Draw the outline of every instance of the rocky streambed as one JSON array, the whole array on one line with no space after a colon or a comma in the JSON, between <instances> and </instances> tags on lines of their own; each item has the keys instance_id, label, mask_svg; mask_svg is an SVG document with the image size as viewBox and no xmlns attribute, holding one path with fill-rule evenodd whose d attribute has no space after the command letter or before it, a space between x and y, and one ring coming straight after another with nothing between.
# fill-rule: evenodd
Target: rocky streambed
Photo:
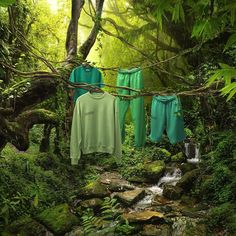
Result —
<instances>
[{"instance_id":1,"label":"rocky streambed","mask_svg":"<svg viewBox=\"0 0 236 236\"><path fill-rule=\"evenodd\" d=\"M180 165L163 166L163 162L156 161L144 166L150 172L146 175L145 180L137 181L133 178L132 181L125 180L118 172L104 172L101 168L101 173L98 179L91 182L79 190L76 199L69 205L66 203L48 209L39 214L35 218L25 217L11 224L2 235L14 235L18 234L23 235L64 235L68 236L85 235L81 227L81 221L74 209L78 208L82 211L93 208L94 212L99 212L105 197L115 198L119 204L119 209L123 218L128 220L130 225L135 228L133 235L142 235L150 236L154 235L173 236L186 236L188 235L195 236L207 235L206 227L204 223L206 214L208 208L205 204L198 203L196 199L191 198L188 194L195 180L199 174L199 170L196 164L188 163ZM110 232L98 231L95 235L115 235ZM106 227L114 227L111 224ZM159 181L155 182L156 178Z\"/></svg>"}]
</instances>

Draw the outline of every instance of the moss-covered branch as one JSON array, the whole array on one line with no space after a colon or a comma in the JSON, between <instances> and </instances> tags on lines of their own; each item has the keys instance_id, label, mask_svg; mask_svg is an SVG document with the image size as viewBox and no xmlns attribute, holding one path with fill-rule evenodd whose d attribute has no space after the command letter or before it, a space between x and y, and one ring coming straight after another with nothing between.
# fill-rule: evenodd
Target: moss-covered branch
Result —
<instances>
[{"instance_id":1,"label":"moss-covered branch","mask_svg":"<svg viewBox=\"0 0 236 236\"><path fill-rule=\"evenodd\" d=\"M13 144L16 148L22 151L24 151L28 149L29 145L29 129L35 124L44 124L46 123L51 124L56 124L57 122L57 118L54 112L42 109L38 109L36 110L31 110L24 112L20 115L17 117L15 121L9 121L3 117L4 116L0 114L0 136L3 143L9 142Z\"/></svg>"}]
</instances>

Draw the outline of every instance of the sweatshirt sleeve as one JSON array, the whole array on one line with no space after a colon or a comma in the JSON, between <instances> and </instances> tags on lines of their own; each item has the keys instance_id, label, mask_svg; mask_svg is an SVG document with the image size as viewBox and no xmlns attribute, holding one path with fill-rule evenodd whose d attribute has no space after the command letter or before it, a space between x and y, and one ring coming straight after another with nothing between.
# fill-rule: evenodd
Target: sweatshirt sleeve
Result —
<instances>
[{"instance_id":1,"label":"sweatshirt sleeve","mask_svg":"<svg viewBox=\"0 0 236 236\"><path fill-rule=\"evenodd\" d=\"M114 102L115 103L115 107L114 109L115 115L114 113L115 117L115 144L114 155L119 158L123 157L122 156L122 151L121 134L120 127L119 116L118 101L116 98Z\"/></svg>"},{"instance_id":2,"label":"sweatshirt sleeve","mask_svg":"<svg viewBox=\"0 0 236 236\"><path fill-rule=\"evenodd\" d=\"M81 155L81 116L79 106L79 99L77 99L77 102L76 102L73 114L72 124L71 131L70 149L70 153L71 163L73 165L77 165Z\"/></svg>"}]
</instances>

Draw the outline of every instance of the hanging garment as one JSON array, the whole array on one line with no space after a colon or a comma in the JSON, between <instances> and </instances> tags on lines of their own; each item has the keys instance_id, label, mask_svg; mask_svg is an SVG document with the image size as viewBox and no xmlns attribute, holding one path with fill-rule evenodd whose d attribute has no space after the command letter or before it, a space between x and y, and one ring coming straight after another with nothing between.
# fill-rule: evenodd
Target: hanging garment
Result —
<instances>
[{"instance_id":1,"label":"hanging garment","mask_svg":"<svg viewBox=\"0 0 236 236\"><path fill-rule=\"evenodd\" d=\"M91 84L95 84L99 83L98 85L94 85L101 88L103 82L101 73L97 68L90 66L89 67L83 66L79 66L72 71L70 77L70 82L77 83L82 83L80 82ZM87 90L79 88L76 88L74 94L73 100L76 102L77 98L87 92Z\"/></svg>"},{"instance_id":2,"label":"hanging garment","mask_svg":"<svg viewBox=\"0 0 236 236\"><path fill-rule=\"evenodd\" d=\"M154 96L152 101L151 114L151 132L150 137L152 141L157 142L161 141L163 132L164 132L165 128L169 139L172 144L182 141L185 139L184 127L184 123L183 118L181 105L180 101L177 96Z\"/></svg>"},{"instance_id":3,"label":"hanging garment","mask_svg":"<svg viewBox=\"0 0 236 236\"><path fill-rule=\"evenodd\" d=\"M87 93L79 97L76 102L73 115L71 132L70 149L70 155L72 165L77 165L79 158L80 160L81 153L86 154L97 152L108 153L113 154L118 157L121 157L122 153L121 136L120 132L118 107L116 98L106 92L102 93L93 93L87 92Z\"/></svg>"},{"instance_id":4,"label":"hanging garment","mask_svg":"<svg viewBox=\"0 0 236 236\"><path fill-rule=\"evenodd\" d=\"M126 113L129 107L130 104L131 108L131 113L134 124L135 142L135 146L140 147L144 146L145 142L145 137L146 129L145 120L144 99L143 97L139 97L131 100L124 100L119 98L118 101L119 105L120 123L122 135L122 142L124 142L125 138L125 119ZM129 87L135 89L143 89L144 85L143 84L142 72L140 68L133 68L135 69L125 70L121 70L121 69L118 71L117 86L122 86ZM128 90L122 89L118 89L118 94L127 95L135 95L136 93Z\"/></svg>"}]
</instances>

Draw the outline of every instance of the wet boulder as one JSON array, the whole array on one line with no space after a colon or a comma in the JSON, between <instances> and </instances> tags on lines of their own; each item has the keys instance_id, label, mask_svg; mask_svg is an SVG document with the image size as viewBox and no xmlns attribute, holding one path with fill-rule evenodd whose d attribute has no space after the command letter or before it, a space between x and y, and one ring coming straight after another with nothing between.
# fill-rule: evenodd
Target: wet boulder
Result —
<instances>
[{"instance_id":1,"label":"wet boulder","mask_svg":"<svg viewBox=\"0 0 236 236\"><path fill-rule=\"evenodd\" d=\"M147 210L143 210L145 211L134 212L128 213L124 213L122 216L130 222L128 223L137 223L154 222L162 222L164 219L164 214L163 214L159 212Z\"/></svg>"},{"instance_id":2,"label":"wet boulder","mask_svg":"<svg viewBox=\"0 0 236 236\"><path fill-rule=\"evenodd\" d=\"M177 186L167 185L165 185L163 191L163 196L171 200L176 200L180 199L183 192L183 189Z\"/></svg>"},{"instance_id":3,"label":"wet boulder","mask_svg":"<svg viewBox=\"0 0 236 236\"><path fill-rule=\"evenodd\" d=\"M183 175L181 179L180 179L176 185L178 187L182 188L185 192L189 192L193 186L200 173L200 170L199 169L195 169L193 170L188 172Z\"/></svg>"},{"instance_id":4,"label":"wet boulder","mask_svg":"<svg viewBox=\"0 0 236 236\"><path fill-rule=\"evenodd\" d=\"M165 165L164 161L159 160L157 161L152 161L154 162L144 164L143 169L144 167L143 171L144 177L150 182L154 182L154 183L158 182L158 179L164 174L165 170Z\"/></svg>"},{"instance_id":5,"label":"wet boulder","mask_svg":"<svg viewBox=\"0 0 236 236\"><path fill-rule=\"evenodd\" d=\"M127 206L131 206L132 205L138 201L145 197L145 190L143 189L134 189L136 190L132 190L119 193L114 193L113 197L114 196L116 198L122 203Z\"/></svg>"},{"instance_id":6,"label":"wet boulder","mask_svg":"<svg viewBox=\"0 0 236 236\"><path fill-rule=\"evenodd\" d=\"M132 185L127 181L128 180L123 179L121 175L119 173L115 172L106 172L102 174L99 179L99 182L107 186L107 188L111 191L120 192L118 191L132 190L136 187Z\"/></svg>"}]
</instances>

